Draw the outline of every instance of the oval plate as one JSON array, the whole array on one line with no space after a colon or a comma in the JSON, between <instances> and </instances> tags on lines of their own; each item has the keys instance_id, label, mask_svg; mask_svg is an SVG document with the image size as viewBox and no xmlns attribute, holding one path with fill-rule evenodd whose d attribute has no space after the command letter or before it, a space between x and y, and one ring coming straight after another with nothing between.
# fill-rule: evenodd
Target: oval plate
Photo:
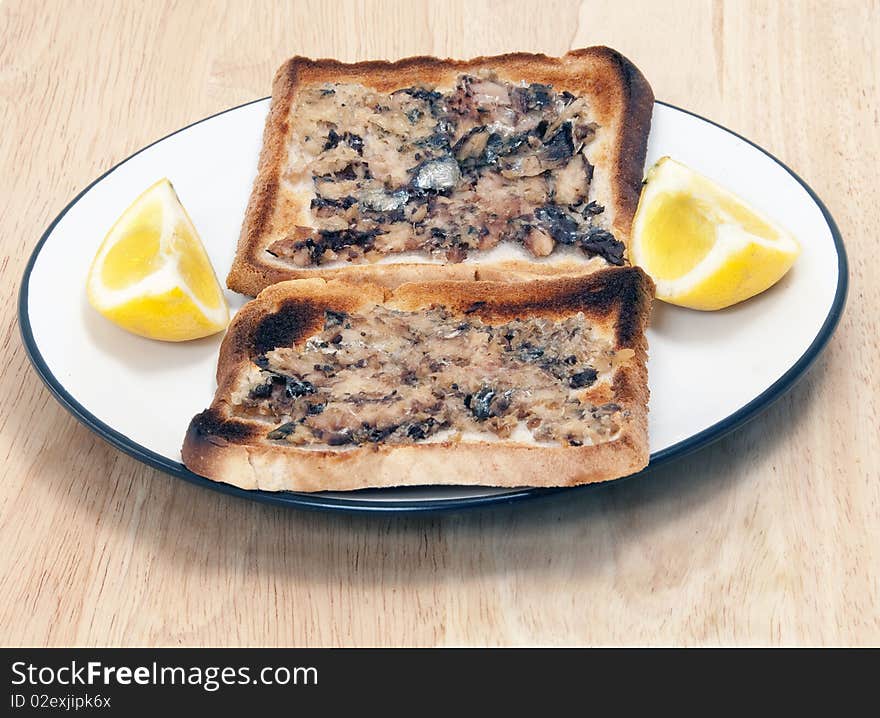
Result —
<instances>
[{"instance_id":1,"label":"oval plate","mask_svg":"<svg viewBox=\"0 0 880 718\"><path fill-rule=\"evenodd\" d=\"M116 447L147 464L197 484L242 497L291 506L349 511L427 511L505 503L572 489L502 489L462 487L425 487L314 494L248 491L199 477L181 465L179 449L189 420L212 402L219 336L181 344L155 342L126 333L98 315L87 303L83 286L90 263L104 235L130 202L161 176L170 178L200 233L221 281L231 263L254 176L269 99L265 98L213 115L151 144L109 170L69 203L44 233L25 268L19 299L19 320L25 347L35 368L52 393L74 416ZM781 283L750 301L721 312L702 313L656 303L649 333L650 430L651 462L648 470L710 443L754 416L793 385L823 349L836 326L846 300L847 261L838 229L823 203L799 177L764 150L729 130L679 108L658 102L655 106L646 165L668 154L723 184L794 232L802 244L802 255ZM244 297L226 292L233 311L243 305Z\"/></svg>"}]
</instances>

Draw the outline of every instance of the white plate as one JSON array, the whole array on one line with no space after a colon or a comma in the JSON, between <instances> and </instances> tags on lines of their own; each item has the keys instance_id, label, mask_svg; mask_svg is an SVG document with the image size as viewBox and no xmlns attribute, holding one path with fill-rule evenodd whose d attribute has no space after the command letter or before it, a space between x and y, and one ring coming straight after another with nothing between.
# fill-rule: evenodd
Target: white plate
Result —
<instances>
[{"instance_id":1,"label":"white plate","mask_svg":"<svg viewBox=\"0 0 880 718\"><path fill-rule=\"evenodd\" d=\"M219 277L225 277L233 257L241 221L255 174L268 98L206 118L146 147L97 179L62 211L40 240L26 268L20 294L19 316L24 342L35 368L52 392L75 416L120 449L171 474L230 493L279 503L348 510L427 510L500 502L543 494L549 490L430 487L316 494L248 492L197 477L180 464L180 445L190 418L211 403L219 336L182 344L165 344L130 335L97 315L85 301L84 282L92 257L112 223L137 195L162 176L170 178L202 237ZM711 442L760 411L792 385L826 344L843 308L847 283L846 258L838 230L823 204L801 179L762 149L714 123L672 106L656 102L646 164L668 154L721 183L792 231L804 249L794 267L776 287L745 303L721 312L701 313L656 303L649 335L650 428L652 467ZM243 304L242 296L226 292L233 311Z\"/></svg>"}]
</instances>

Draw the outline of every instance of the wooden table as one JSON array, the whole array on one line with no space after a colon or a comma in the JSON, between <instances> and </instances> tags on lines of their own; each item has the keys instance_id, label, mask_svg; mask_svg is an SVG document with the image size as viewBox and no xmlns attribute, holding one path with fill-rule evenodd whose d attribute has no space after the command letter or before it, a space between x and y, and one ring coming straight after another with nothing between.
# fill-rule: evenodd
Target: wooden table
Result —
<instances>
[{"instance_id":1,"label":"wooden table","mask_svg":"<svg viewBox=\"0 0 880 718\"><path fill-rule=\"evenodd\" d=\"M532 2L255 2L46 2L19 0L0 3L0 115L2 362L0 378L0 645L190 645L873 644L880 642L880 382L877 167L880 163L880 9L875 2ZM557 54L591 44L610 44L631 58L649 77L657 97L699 112L751 138L789 164L823 197L840 226L849 251L851 280L848 308L828 349L802 382L762 416L715 445L637 481L513 507L435 517L355 517L283 510L204 491L139 464L88 432L53 400L29 365L15 324L16 294L25 261L48 222L94 177L147 143L208 114L266 94L274 68L291 53L351 60L425 54L462 57L521 49Z\"/></svg>"}]
</instances>

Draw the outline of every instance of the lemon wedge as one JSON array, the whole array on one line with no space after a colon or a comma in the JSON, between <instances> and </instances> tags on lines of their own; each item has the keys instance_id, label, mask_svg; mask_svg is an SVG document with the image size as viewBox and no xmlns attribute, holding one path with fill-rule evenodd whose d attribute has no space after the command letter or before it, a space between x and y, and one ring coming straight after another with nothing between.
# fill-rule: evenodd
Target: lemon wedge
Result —
<instances>
[{"instance_id":1,"label":"lemon wedge","mask_svg":"<svg viewBox=\"0 0 880 718\"><path fill-rule=\"evenodd\" d=\"M87 280L87 292L90 303L100 313L128 331L153 339L168 341L185 341L211 335L225 328L229 319L228 307L213 268L193 224L179 200L169 180L162 179L150 187L129 206L109 231L93 260Z\"/></svg>"},{"instance_id":2,"label":"lemon wedge","mask_svg":"<svg viewBox=\"0 0 880 718\"><path fill-rule=\"evenodd\" d=\"M649 274L656 284L658 299L677 305L700 310L718 310L745 300L769 288L781 279L791 267L800 252L799 244L789 232L716 183L668 157L663 157L649 170L634 220L630 251L632 260Z\"/></svg>"}]
</instances>

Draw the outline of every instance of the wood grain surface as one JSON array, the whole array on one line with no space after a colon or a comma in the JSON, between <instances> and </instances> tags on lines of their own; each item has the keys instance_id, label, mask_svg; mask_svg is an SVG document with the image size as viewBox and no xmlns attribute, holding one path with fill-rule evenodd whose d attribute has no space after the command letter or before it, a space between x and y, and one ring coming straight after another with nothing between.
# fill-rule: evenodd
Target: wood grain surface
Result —
<instances>
[{"instance_id":1,"label":"wood grain surface","mask_svg":"<svg viewBox=\"0 0 880 718\"><path fill-rule=\"evenodd\" d=\"M878 229L877 168L880 164L880 5L876 2L560 2L411 2L69 2L10 0L0 3L0 218L2 323L0 327L0 645L284 645L877 644L880 640L880 386L878 379ZM699 112L751 138L790 165L823 197L842 230L852 266L848 307L828 350L795 389L751 423L713 446L641 479L508 508L435 517L349 517L272 508L205 491L141 465L89 433L54 401L29 365L16 326L16 297L23 267L40 234L66 203L100 173L147 143L208 114L267 94L274 68L291 53L351 60L425 54L462 57L521 49L556 54L591 44L610 44L631 58L648 76L657 97Z\"/></svg>"}]
</instances>

